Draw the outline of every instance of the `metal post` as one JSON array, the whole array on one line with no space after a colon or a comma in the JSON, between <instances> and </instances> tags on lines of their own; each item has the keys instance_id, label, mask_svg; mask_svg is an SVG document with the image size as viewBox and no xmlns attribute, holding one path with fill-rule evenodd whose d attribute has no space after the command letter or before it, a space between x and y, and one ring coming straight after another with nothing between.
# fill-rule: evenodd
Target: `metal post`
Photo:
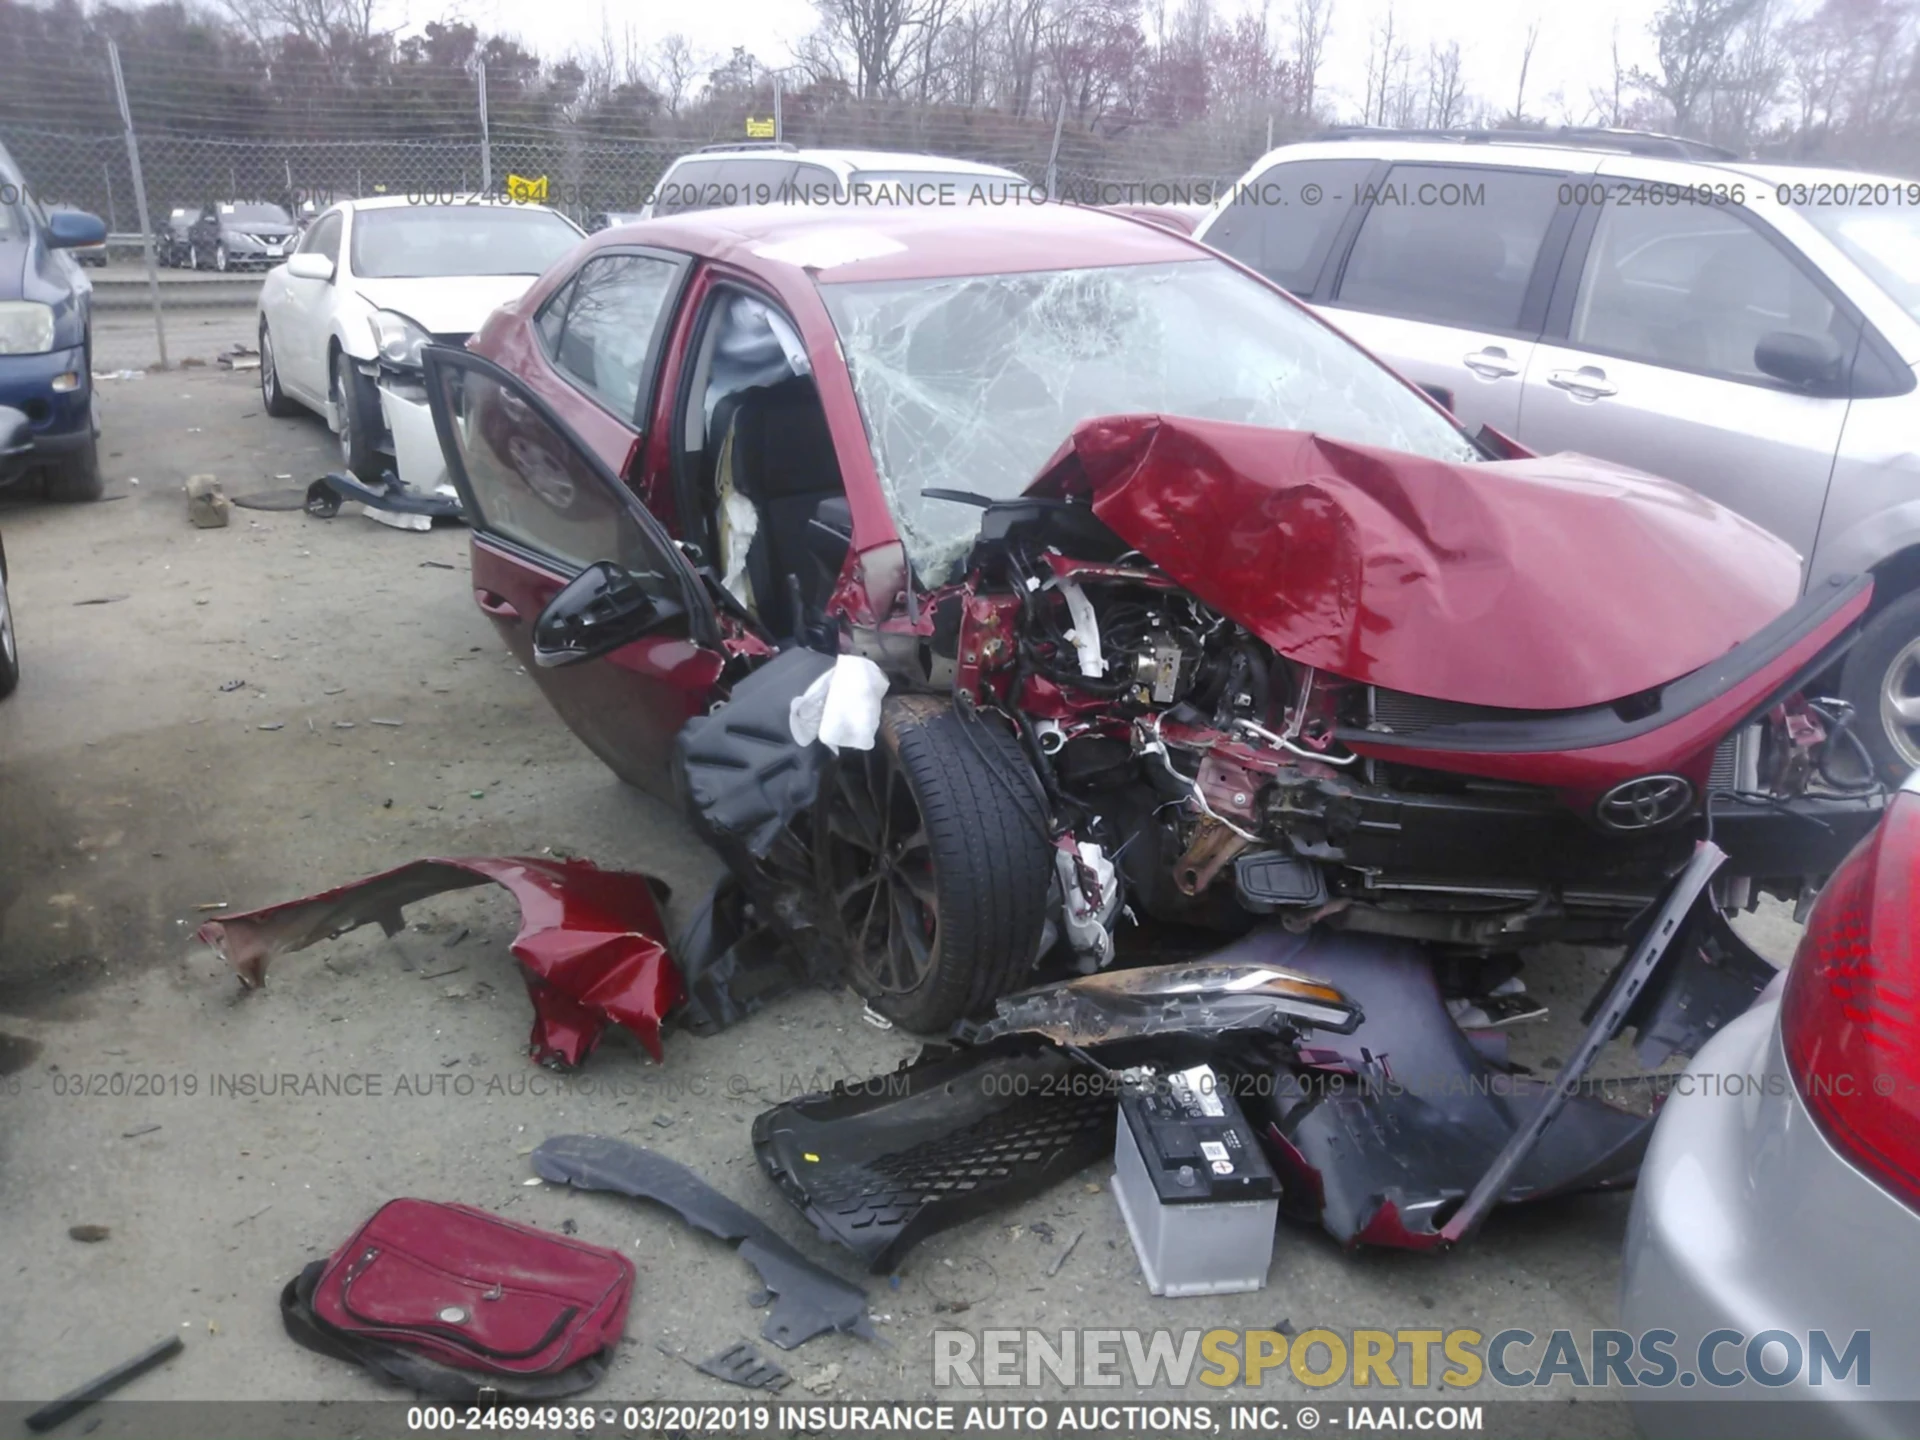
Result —
<instances>
[{"instance_id":1,"label":"metal post","mask_svg":"<svg viewBox=\"0 0 1920 1440\"><path fill-rule=\"evenodd\" d=\"M1270 152L1273 148L1273 117L1270 112L1266 119L1266 139L1265 150Z\"/></svg>"},{"instance_id":2,"label":"metal post","mask_svg":"<svg viewBox=\"0 0 1920 1440\"><path fill-rule=\"evenodd\" d=\"M125 129L126 141L139 222L141 227L143 252L158 346L160 369L168 368L168 362L164 322L157 277L153 229L149 221L146 195L136 139L117 45L110 39L107 46L118 106Z\"/></svg>"},{"instance_id":3,"label":"metal post","mask_svg":"<svg viewBox=\"0 0 1920 1440\"><path fill-rule=\"evenodd\" d=\"M477 86L478 108L481 136L481 189L483 193L491 193L490 133L487 94L487 79L485 66L482 62L477 68Z\"/></svg>"},{"instance_id":4,"label":"metal post","mask_svg":"<svg viewBox=\"0 0 1920 1440\"><path fill-rule=\"evenodd\" d=\"M1051 201L1057 199L1057 158L1060 146L1067 103L1064 95L1058 109L1045 175L1047 199Z\"/></svg>"},{"instance_id":5,"label":"metal post","mask_svg":"<svg viewBox=\"0 0 1920 1440\"><path fill-rule=\"evenodd\" d=\"M776 143L784 141L782 98L783 94L783 82L781 72L775 71L772 77L773 87L773 137Z\"/></svg>"},{"instance_id":6,"label":"metal post","mask_svg":"<svg viewBox=\"0 0 1920 1440\"><path fill-rule=\"evenodd\" d=\"M108 215L108 225L110 232L118 230L116 210L110 171L110 165L103 162L103 180L105 185Z\"/></svg>"}]
</instances>

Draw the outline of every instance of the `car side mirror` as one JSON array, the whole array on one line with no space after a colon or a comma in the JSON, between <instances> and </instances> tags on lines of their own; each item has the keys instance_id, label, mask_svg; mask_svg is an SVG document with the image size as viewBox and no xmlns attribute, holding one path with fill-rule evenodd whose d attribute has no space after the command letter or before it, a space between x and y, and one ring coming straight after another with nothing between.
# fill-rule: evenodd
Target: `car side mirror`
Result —
<instances>
[{"instance_id":1,"label":"car side mirror","mask_svg":"<svg viewBox=\"0 0 1920 1440\"><path fill-rule=\"evenodd\" d=\"M335 272L335 262L317 251L297 252L286 260L285 265L286 273L292 277L331 282Z\"/></svg>"},{"instance_id":2,"label":"car side mirror","mask_svg":"<svg viewBox=\"0 0 1920 1440\"><path fill-rule=\"evenodd\" d=\"M104 243L107 237L106 225L99 217L90 213L75 211L57 211L47 217L46 228L48 243L53 248L72 248L90 246Z\"/></svg>"},{"instance_id":3,"label":"car side mirror","mask_svg":"<svg viewBox=\"0 0 1920 1440\"><path fill-rule=\"evenodd\" d=\"M23 412L13 407L0 406L0 460L26 453L32 446L31 422Z\"/></svg>"},{"instance_id":4,"label":"car side mirror","mask_svg":"<svg viewBox=\"0 0 1920 1440\"><path fill-rule=\"evenodd\" d=\"M630 572L611 561L600 561L588 567L553 598L537 618L532 632L535 663L546 669L598 657L640 638L681 612L681 607L648 592Z\"/></svg>"},{"instance_id":5,"label":"car side mirror","mask_svg":"<svg viewBox=\"0 0 1920 1440\"><path fill-rule=\"evenodd\" d=\"M1838 344L1830 335L1803 332L1775 331L1763 335L1754 348L1754 365L1761 373L1797 386L1820 390L1832 390L1840 384L1844 371L1844 357Z\"/></svg>"}]
</instances>

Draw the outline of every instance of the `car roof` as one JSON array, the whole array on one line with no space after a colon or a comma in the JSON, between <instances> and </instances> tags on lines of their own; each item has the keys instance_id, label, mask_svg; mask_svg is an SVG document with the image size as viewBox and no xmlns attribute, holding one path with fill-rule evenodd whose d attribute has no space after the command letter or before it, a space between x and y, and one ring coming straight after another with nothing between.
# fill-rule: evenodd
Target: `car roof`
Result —
<instances>
[{"instance_id":1,"label":"car roof","mask_svg":"<svg viewBox=\"0 0 1920 1440\"><path fill-rule=\"evenodd\" d=\"M1070 203L999 206L890 206L849 209L791 205L741 206L691 212L603 230L595 240L655 243L756 269L788 265L811 272L824 284L1201 260L1211 252L1159 225Z\"/></svg>"},{"instance_id":2,"label":"car roof","mask_svg":"<svg viewBox=\"0 0 1920 1440\"><path fill-rule=\"evenodd\" d=\"M724 148L709 147L681 156L678 161L781 158L801 162L824 163L843 166L853 170L883 170L946 173L1022 178L1008 168L959 158L912 152L854 149L815 148L811 149L744 145Z\"/></svg>"}]
</instances>

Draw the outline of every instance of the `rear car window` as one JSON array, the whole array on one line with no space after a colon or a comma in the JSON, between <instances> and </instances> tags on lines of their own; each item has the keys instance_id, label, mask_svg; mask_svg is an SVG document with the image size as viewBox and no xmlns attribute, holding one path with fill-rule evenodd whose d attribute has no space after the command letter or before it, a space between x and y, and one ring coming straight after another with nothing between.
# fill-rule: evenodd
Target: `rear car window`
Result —
<instances>
[{"instance_id":1,"label":"rear car window","mask_svg":"<svg viewBox=\"0 0 1920 1440\"><path fill-rule=\"evenodd\" d=\"M1469 166L1395 165L1375 193L1340 280L1337 302L1364 310L1480 330L1511 332L1518 328L1521 309L1542 241L1556 212L1564 174L1478 168Z\"/></svg>"},{"instance_id":2,"label":"rear car window","mask_svg":"<svg viewBox=\"0 0 1920 1440\"><path fill-rule=\"evenodd\" d=\"M1370 160L1300 160L1276 164L1251 181L1237 186L1202 238L1204 242L1242 262L1295 294L1309 296L1343 221L1350 214L1359 188L1375 164Z\"/></svg>"}]
</instances>

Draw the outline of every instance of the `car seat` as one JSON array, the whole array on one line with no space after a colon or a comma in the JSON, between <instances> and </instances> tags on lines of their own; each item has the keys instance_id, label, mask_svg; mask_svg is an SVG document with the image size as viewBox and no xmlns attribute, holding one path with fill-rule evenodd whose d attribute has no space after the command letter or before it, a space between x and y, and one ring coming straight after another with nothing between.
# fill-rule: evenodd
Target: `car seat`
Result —
<instances>
[{"instance_id":1,"label":"car seat","mask_svg":"<svg viewBox=\"0 0 1920 1440\"><path fill-rule=\"evenodd\" d=\"M797 636L822 613L836 583L851 540L851 519L837 457L812 377L795 375L773 385L752 387L726 396L715 407L712 431L722 436L716 467L716 492L724 509L731 494L752 505L757 520L742 556L728 553L724 538L719 558L725 574L744 573L756 617L778 640ZM722 513L717 527L723 535L739 532Z\"/></svg>"}]
</instances>

